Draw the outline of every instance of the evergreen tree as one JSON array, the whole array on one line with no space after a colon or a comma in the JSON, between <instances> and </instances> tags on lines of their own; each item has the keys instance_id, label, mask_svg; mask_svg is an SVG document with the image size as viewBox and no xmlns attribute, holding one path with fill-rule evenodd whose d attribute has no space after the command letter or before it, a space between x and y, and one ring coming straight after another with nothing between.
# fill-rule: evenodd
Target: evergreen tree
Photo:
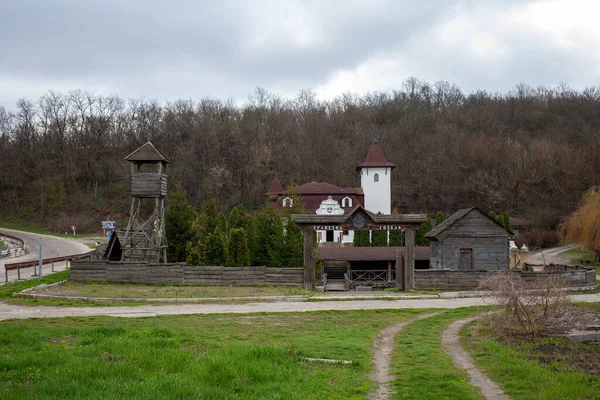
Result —
<instances>
[{"instance_id":1,"label":"evergreen tree","mask_svg":"<svg viewBox=\"0 0 600 400\"><path fill-rule=\"evenodd\" d=\"M244 229L248 235L251 230L251 226L253 222L252 215L248 213L244 205L236 205L229 213L228 219L229 221L229 229L238 228L244 228Z\"/></svg>"},{"instance_id":2,"label":"evergreen tree","mask_svg":"<svg viewBox=\"0 0 600 400\"><path fill-rule=\"evenodd\" d=\"M218 211L216 203L210 191L208 197L202 205L201 212L192 226L195 235L194 242L185 248L188 256L186 257L187 263L191 265L205 265L204 254L204 247L207 240L208 236L212 234L217 226L217 217Z\"/></svg>"},{"instance_id":3,"label":"evergreen tree","mask_svg":"<svg viewBox=\"0 0 600 400\"><path fill-rule=\"evenodd\" d=\"M253 265L273 267L280 267L282 263L281 251L283 247L283 225L280 217L275 213L272 205L268 203L257 216L255 222L255 243L252 247L253 251L251 255Z\"/></svg>"},{"instance_id":4,"label":"evergreen tree","mask_svg":"<svg viewBox=\"0 0 600 400\"><path fill-rule=\"evenodd\" d=\"M511 228L510 224L510 220L508 212L504 212L503 215L503 224L505 228L510 230Z\"/></svg>"},{"instance_id":5,"label":"evergreen tree","mask_svg":"<svg viewBox=\"0 0 600 400\"><path fill-rule=\"evenodd\" d=\"M389 245L392 246L404 246L404 231L400 230L391 230L389 236ZM399 211L395 207L391 215L398 215Z\"/></svg>"},{"instance_id":6,"label":"evergreen tree","mask_svg":"<svg viewBox=\"0 0 600 400\"><path fill-rule=\"evenodd\" d=\"M281 245L279 252L272 250L274 256L271 261L273 267L303 267L303 252L304 248L303 241L303 233L297 227L291 218L291 214L307 214L302 198L296 194L292 185L290 194L291 200L291 207L283 207L281 211L282 237L280 241L277 236L275 242Z\"/></svg>"},{"instance_id":7,"label":"evergreen tree","mask_svg":"<svg viewBox=\"0 0 600 400\"><path fill-rule=\"evenodd\" d=\"M303 252L304 248L303 239L303 233L298 228L296 224L289 217L284 220L285 224L284 246L282 254L283 258L283 262L282 267L291 268L299 268L303 267Z\"/></svg>"},{"instance_id":8,"label":"evergreen tree","mask_svg":"<svg viewBox=\"0 0 600 400\"><path fill-rule=\"evenodd\" d=\"M415 232L415 245L418 246L427 246L429 245L429 241L424 235L430 231L432 229L429 215L426 215L426 220Z\"/></svg>"},{"instance_id":9,"label":"evergreen tree","mask_svg":"<svg viewBox=\"0 0 600 400\"><path fill-rule=\"evenodd\" d=\"M180 184L177 184L175 192L171 193L165 215L165 227L168 246L167 251L168 254L167 259L171 262L181 262L186 261L186 250L188 243L193 243L195 240L193 225L197 215L193 208L187 201L187 194Z\"/></svg>"},{"instance_id":10,"label":"evergreen tree","mask_svg":"<svg viewBox=\"0 0 600 400\"><path fill-rule=\"evenodd\" d=\"M188 242L186 246L186 261L187 265L199 266L203 265L203 255L201 252L199 247L193 242Z\"/></svg>"},{"instance_id":11,"label":"evergreen tree","mask_svg":"<svg viewBox=\"0 0 600 400\"><path fill-rule=\"evenodd\" d=\"M362 230L355 230L354 233L354 239L353 241L355 246L360 247L367 247L371 246L370 231Z\"/></svg>"},{"instance_id":12,"label":"evergreen tree","mask_svg":"<svg viewBox=\"0 0 600 400\"><path fill-rule=\"evenodd\" d=\"M375 230L373 231L372 232L372 241L371 246L376 247L382 247L387 246L388 242L387 233L389 231L383 230Z\"/></svg>"},{"instance_id":13,"label":"evergreen tree","mask_svg":"<svg viewBox=\"0 0 600 400\"><path fill-rule=\"evenodd\" d=\"M493 219L496 220L496 215L495 211L491 210L493 211L489 211L488 215Z\"/></svg>"},{"instance_id":14,"label":"evergreen tree","mask_svg":"<svg viewBox=\"0 0 600 400\"><path fill-rule=\"evenodd\" d=\"M233 267L250 266L250 253L248 243L248 238L244 228L232 228L229 235L227 250L227 266Z\"/></svg>"},{"instance_id":15,"label":"evergreen tree","mask_svg":"<svg viewBox=\"0 0 600 400\"><path fill-rule=\"evenodd\" d=\"M217 225L212 233L207 236L203 250L204 262L206 265L217 266L221 266L225 264L226 258L226 249L224 235Z\"/></svg>"},{"instance_id":16,"label":"evergreen tree","mask_svg":"<svg viewBox=\"0 0 600 400\"><path fill-rule=\"evenodd\" d=\"M441 211L438 211L436 215L436 226L437 226L443 222L444 220L448 218L448 215Z\"/></svg>"},{"instance_id":17,"label":"evergreen tree","mask_svg":"<svg viewBox=\"0 0 600 400\"><path fill-rule=\"evenodd\" d=\"M356 247L360 247L361 245L361 236L363 231L358 230L354 230L353 233L353 246Z\"/></svg>"},{"instance_id":18,"label":"evergreen tree","mask_svg":"<svg viewBox=\"0 0 600 400\"><path fill-rule=\"evenodd\" d=\"M224 213L223 212L219 212L216 217L216 224L226 236L227 236L227 221Z\"/></svg>"},{"instance_id":19,"label":"evergreen tree","mask_svg":"<svg viewBox=\"0 0 600 400\"><path fill-rule=\"evenodd\" d=\"M250 251L251 256L251 260L253 260L252 254L256 253L255 247L257 242L256 237L255 222L253 216L249 213L244 205L236 205L230 212L228 218L228 228L230 231L235 228L242 228L245 230L248 240L248 244Z\"/></svg>"},{"instance_id":20,"label":"evergreen tree","mask_svg":"<svg viewBox=\"0 0 600 400\"><path fill-rule=\"evenodd\" d=\"M404 231L400 230L391 230L389 236L389 245L392 246L404 246Z\"/></svg>"}]
</instances>

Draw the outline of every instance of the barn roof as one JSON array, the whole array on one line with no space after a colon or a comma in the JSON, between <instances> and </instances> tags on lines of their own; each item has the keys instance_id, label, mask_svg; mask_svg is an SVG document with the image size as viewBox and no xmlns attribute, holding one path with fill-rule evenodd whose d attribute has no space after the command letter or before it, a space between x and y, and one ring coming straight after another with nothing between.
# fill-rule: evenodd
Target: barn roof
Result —
<instances>
[{"instance_id":1,"label":"barn roof","mask_svg":"<svg viewBox=\"0 0 600 400\"><path fill-rule=\"evenodd\" d=\"M454 224L470 212L474 210L480 213L506 231L510 235L514 234L497 221L476 207L467 208L461 209L456 212L433 229L424 235L428 238L434 238L436 237Z\"/></svg>"},{"instance_id":2,"label":"barn roof","mask_svg":"<svg viewBox=\"0 0 600 400\"><path fill-rule=\"evenodd\" d=\"M165 163L169 163L169 160L160 153L151 142L148 142L143 145L128 155L124 160L131 161L161 161Z\"/></svg>"},{"instance_id":3,"label":"barn roof","mask_svg":"<svg viewBox=\"0 0 600 400\"><path fill-rule=\"evenodd\" d=\"M381 146L375 137L368 151L365 161L357 166L355 170L359 170L366 167L388 167L392 169L396 167L396 164L389 162Z\"/></svg>"}]
</instances>

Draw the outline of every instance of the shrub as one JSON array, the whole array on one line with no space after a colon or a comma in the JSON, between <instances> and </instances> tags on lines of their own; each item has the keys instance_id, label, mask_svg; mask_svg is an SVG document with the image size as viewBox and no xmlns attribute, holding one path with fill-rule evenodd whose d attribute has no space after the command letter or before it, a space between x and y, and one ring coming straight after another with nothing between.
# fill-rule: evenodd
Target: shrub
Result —
<instances>
[{"instance_id":1,"label":"shrub","mask_svg":"<svg viewBox=\"0 0 600 400\"><path fill-rule=\"evenodd\" d=\"M525 280L519 274L508 271L502 271L493 274L480 283L479 289L487 292L487 297L499 308L498 312L489 315L490 325L494 331L507 337L516 336L523 336L534 337L543 334L563 330L571 325L569 319L572 313L567 306L568 302L560 280L560 274L541 274L533 280Z\"/></svg>"}]
</instances>

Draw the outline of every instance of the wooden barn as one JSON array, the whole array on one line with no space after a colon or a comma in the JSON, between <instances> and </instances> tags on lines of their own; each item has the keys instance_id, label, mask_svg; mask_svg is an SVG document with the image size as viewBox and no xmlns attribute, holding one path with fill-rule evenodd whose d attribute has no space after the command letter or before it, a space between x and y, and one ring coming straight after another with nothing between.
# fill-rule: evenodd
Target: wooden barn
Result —
<instances>
[{"instance_id":1,"label":"wooden barn","mask_svg":"<svg viewBox=\"0 0 600 400\"><path fill-rule=\"evenodd\" d=\"M478 208L473 207L459 210L425 235L430 241L430 269L440 270L444 269L457 270L490 270L509 269L509 240L513 237L513 233Z\"/></svg>"}]
</instances>

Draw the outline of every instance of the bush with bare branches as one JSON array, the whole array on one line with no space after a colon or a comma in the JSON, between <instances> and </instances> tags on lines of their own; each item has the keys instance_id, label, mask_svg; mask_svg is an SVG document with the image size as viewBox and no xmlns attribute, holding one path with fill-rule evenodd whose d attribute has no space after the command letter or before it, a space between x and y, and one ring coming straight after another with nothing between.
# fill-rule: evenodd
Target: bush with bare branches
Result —
<instances>
[{"instance_id":1,"label":"bush with bare branches","mask_svg":"<svg viewBox=\"0 0 600 400\"><path fill-rule=\"evenodd\" d=\"M568 305L567 296L560 279L560 274L552 273L544 273L531 280L523 278L519 273L505 271L494 274L487 278L480 284L479 289L485 292L489 300L499 308L498 312L490 314L489 318L491 327L497 332L509 336L522 336L535 337L543 334L562 331L572 326L572 311Z\"/></svg>"}]
</instances>

